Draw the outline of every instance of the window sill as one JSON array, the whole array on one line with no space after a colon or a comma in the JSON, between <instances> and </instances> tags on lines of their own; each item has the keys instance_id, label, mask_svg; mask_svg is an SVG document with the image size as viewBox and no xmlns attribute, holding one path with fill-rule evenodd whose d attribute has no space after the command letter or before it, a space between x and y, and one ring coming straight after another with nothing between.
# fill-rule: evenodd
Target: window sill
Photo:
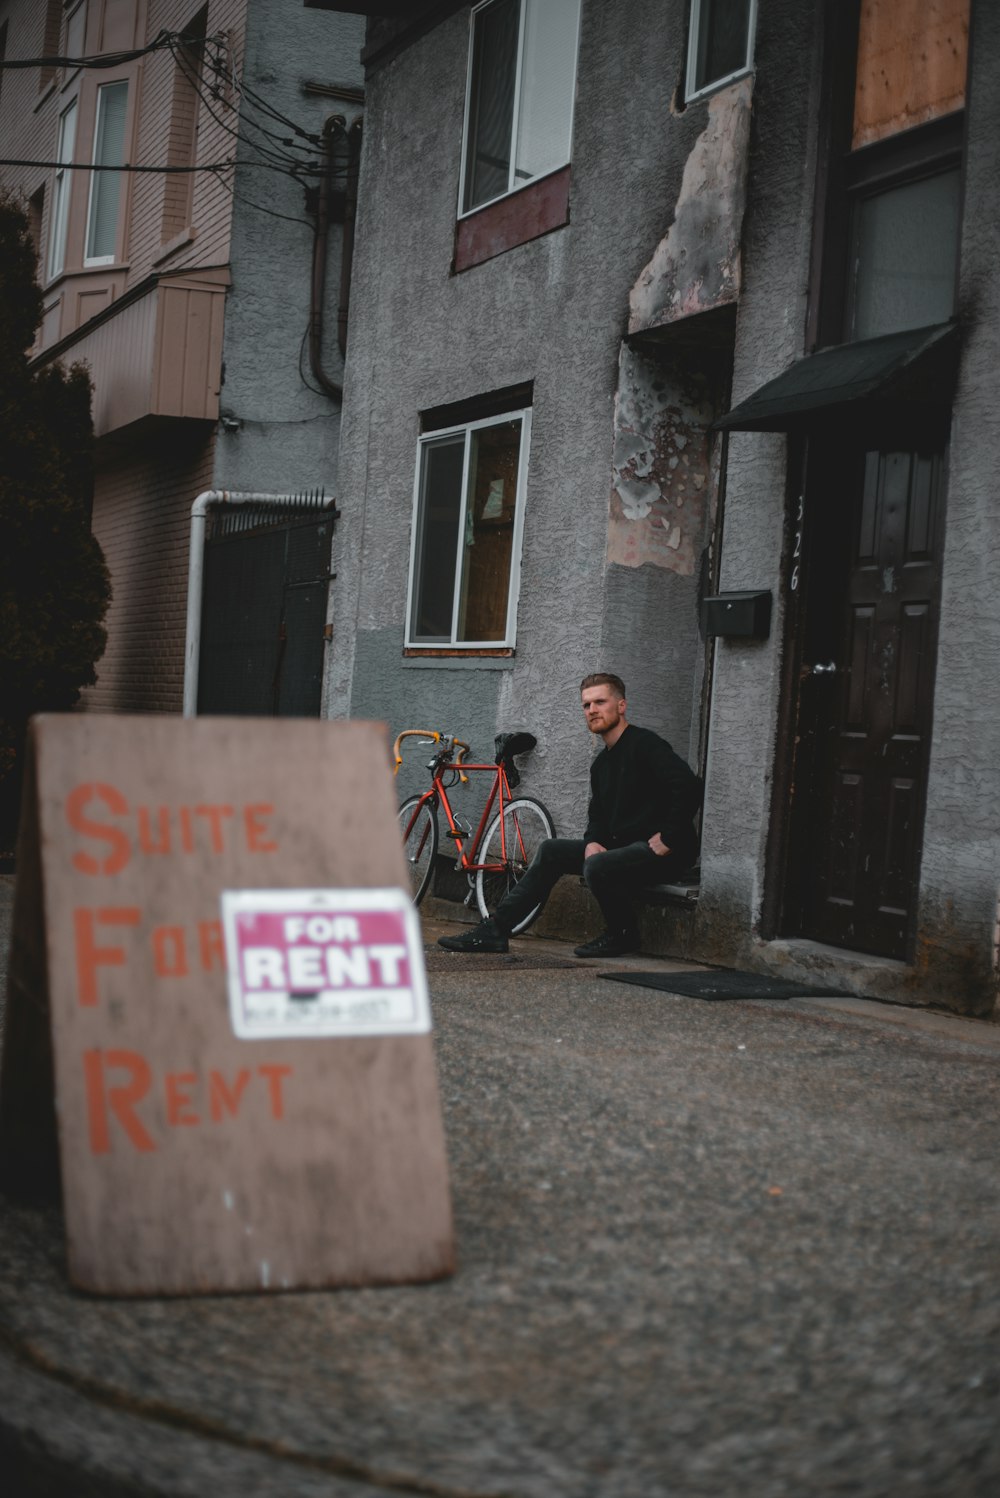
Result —
<instances>
[{"instance_id":1,"label":"window sill","mask_svg":"<svg viewBox=\"0 0 1000 1498\"><path fill-rule=\"evenodd\" d=\"M569 201L570 167L567 166L510 194L459 220L456 229L453 271L457 274L561 227L569 222Z\"/></svg>"},{"instance_id":2,"label":"window sill","mask_svg":"<svg viewBox=\"0 0 1000 1498\"><path fill-rule=\"evenodd\" d=\"M39 93L33 106L33 112L37 112L56 91L58 80L54 77L40 87Z\"/></svg>"},{"instance_id":3,"label":"window sill","mask_svg":"<svg viewBox=\"0 0 1000 1498\"><path fill-rule=\"evenodd\" d=\"M129 270L131 263L127 260L115 260L104 263L94 263L73 267L66 267L56 276L47 281L42 287L44 296L49 296L61 291L63 282L75 279L105 275L111 272L119 274Z\"/></svg>"},{"instance_id":4,"label":"window sill","mask_svg":"<svg viewBox=\"0 0 1000 1498\"><path fill-rule=\"evenodd\" d=\"M705 85L700 89L684 96L685 107L697 103L707 101L730 86L754 75L754 66L750 65Z\"/></svg>"},{"instance_id":5,"label":"window sill","mask_svg":"<svg viewBox=\"0 0 1000 1498\"><path fill-rule=\"evenodd\" d=\"M403 651L404 658L422 658L443 659L466 658L511 658L514 653L513 647L499 647L495 648L479 647L468 648L456 647L407 647Z\"/></svg>"},{"instance_id":6,"label":"window sill","mask_svg":"<svg viewBox=\"0 0 1000 1498\"><path fill-rule=\"evenodd\" d=\"M510 651L496 655L477 653L467 655L447 654L421 654L408 649L403 652L402 670L463 671L509 671L515 667L514 652Z\"/></svg>"},{"instance_id":7,"label":"window sill","mask_svg":"<svg viewBox=\"0 0 1000 1498\"><path fill-rule=\"evenodd\" d=\"M162 245L159 253L152 263L156 268L180 250L194 242L198 234L198 229L193 226L188 226L180 231Z\"/></svg>"}]
</instances>

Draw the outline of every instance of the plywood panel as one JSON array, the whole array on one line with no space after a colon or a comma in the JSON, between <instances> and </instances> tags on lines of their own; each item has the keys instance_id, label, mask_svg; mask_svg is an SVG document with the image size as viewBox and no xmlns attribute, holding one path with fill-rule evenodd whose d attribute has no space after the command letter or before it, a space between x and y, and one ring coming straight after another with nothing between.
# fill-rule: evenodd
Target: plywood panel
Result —
<instances>
[{"instance_id":1,"label":"plywood panel","mask_svg":"<svg viewBox=\"0 0 1000 1498\"><path fill-rule=\"evenodd\" d=\"M864 0L861 8L852 148L857 148L958 109L964 106L968 45L969 0Z\"/></svg>"},{"instance_id":2,"label":"plywood panel","mask_svg":"<svg viewBox=\"0 0 1000 1498\"><path fill-rule=\"evenodd\" d=\"M27 828L24 867L38 871L37 839L44 914L44 986L38 962L39 890L18 908L28 959L11 977L11 1035L24 1034L21 1018L49 993L63 1187L72 1280L84 1288L103 1293L173 1293L423 1280L450 1272L452 1235L443 1133L429 1033L240 1036L231 1013L220 927L222 890L405 889L384 730L373 724L67 716L36 719L32 740L36 794ZM4 1082L40 1062L37 1032L30 1053L4 1054ZM4 1088L4 1156L25 1141Z\"/></svg>"}]
</instances>

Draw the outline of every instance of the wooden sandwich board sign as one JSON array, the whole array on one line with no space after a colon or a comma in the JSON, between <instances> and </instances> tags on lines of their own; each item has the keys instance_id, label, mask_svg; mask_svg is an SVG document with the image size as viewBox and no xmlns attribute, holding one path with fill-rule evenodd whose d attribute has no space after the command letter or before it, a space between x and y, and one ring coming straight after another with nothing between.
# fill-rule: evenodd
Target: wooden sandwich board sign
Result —
<instances>
[{"instance_id":1,"label":"wooden sandwich board sign","mask_svg":"<svg viewBox=\"0 0 1000 1498\"><path fill-rule=\"evenodd\" d=\"M383 727L370 723L66 715L40 717L32 725L22 817L0 1094L0 1166L8 1183L23 1187L61 1176L71 1280L89 1291L112 1294L168 1294L410 1282L441 1277L454 1268L451 1209L419 926L408 897Z\"/></svg>"}]
</instances>

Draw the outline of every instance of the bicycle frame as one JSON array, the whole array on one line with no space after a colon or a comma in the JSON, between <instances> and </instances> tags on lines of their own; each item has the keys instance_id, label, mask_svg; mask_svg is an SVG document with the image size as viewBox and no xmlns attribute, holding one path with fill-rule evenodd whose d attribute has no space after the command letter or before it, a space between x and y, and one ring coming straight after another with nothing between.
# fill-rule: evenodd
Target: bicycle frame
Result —
<instances>
[{"instance_id":1,"label":"bicycle frame","mask_svg":"<svg viewBox=\"0 0 1000 1498\"><path fill-rule=\"evenodd\" d=\"M457 858L455 866L469 873L502 871L507 862L506 829L502 814L505 803L513 799L504 766L490 763L468 763L463 761L461 765L462 776L469 772L491 773L494 779L475 833L465 833L457 822L450 804L443 776L450 771L458 772L458 765L439 765L434 769L431 786L421 796L406 832L407 836L421 810L430 802L440 802L448 822L448 835L455 840ZM501 863L480 863L474 862L494 808L498 802L500 815ZM522 857L527 857L518 827L517 832Z\"/></svg>"}]
</instances>

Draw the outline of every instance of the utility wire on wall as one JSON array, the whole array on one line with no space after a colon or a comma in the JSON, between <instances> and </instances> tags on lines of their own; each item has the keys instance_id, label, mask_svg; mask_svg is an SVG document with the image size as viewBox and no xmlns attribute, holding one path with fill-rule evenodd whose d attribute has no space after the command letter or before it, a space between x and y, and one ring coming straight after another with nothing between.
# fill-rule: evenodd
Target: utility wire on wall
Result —
<instances>
[{"instance_id":1,"label":"utility wire on wall","mask_svg":"<svg viewBox=\"0 0 1000 1498\"><path fill-rule=\"evenodd\" d=\"M31 168L42 170L118 171L136 174L182 175L209 172L225 186L223 175L237 166L271 170L298 181L330 175L329 167L315 159L315 151L323 145L319 136L298 125L241 80L233 59L224 57L231 50L225 34L194 38L164 30L145 48L74 58L58 56L3 60L0 67L18 69L52 67L105 69L117 67L157 51L169 51L215 123L246 150L220 161L179 166L129 162L116 165L10 157L0 158L0 166ZM206 62L215 82L208 84L198 68L192 67L189 53L196 45L206 49ZM283 126L293 134L282 137L263 124L258 116ZM272 216L291 218L242 197L246 204ZM243 102L241 110L223 96L229 89ZM234 124L227 123L222 111L232 110ZM346 177L346 167L333 171L334 178ZM301 159L290 152L307 152L312 159ZM267 138L269 145L253 137L257 134Z\"/></svg>"},{"instance_id":2,"label":"utility wire on wall","mask_svg":"<svg viewBox=\"0 0 1000 1498\"><path fill-rule=\"evenodd\" d=\"M331 160L329 140L302 127L246 82L237 66L231 40L227 33L197 36L163 30L148 46L128 51L73 58L56 56L27 59L4 59L0 66L7 68L111 69L157 52L167 51L214 125L234 141L233 155L215 162L172 165L127 162L120 165L0 157L0 166L67 171L104 171L169 176L208 172L235 200L262 214L306 227L314 237L314 260L318 251L323 200L331 188L349 189L350 163ZM306 211L315 217L306 219L255 201L236 189L234 175L236 167L267 170L287 177L304 189L319 183L318 197L306 201ZM299 349L299 373L302 383L317 394L339 394L339 387L317 388L307 377L303 366L306 346L316 334L314 308ZM315 372L323 379L323 371L316 368L310 343L310 357ZM339 128L346 133L346 121L338 116Z\"/></svg>"},{"instance_id":3,"label":"utility wire on wall","mask_svg":"<svg viewBox=\"0 0 1000 1498\"><path fill-rule=\"evenodd\" d=\"M96 69L116 68L156 51L168 48L178 34L162 30L154 40L142 48L77 57L47 56L24 59L0 58L0 70L16 70L42 67L75 69L79 68Z\"/></svg>"}]
</instances>

